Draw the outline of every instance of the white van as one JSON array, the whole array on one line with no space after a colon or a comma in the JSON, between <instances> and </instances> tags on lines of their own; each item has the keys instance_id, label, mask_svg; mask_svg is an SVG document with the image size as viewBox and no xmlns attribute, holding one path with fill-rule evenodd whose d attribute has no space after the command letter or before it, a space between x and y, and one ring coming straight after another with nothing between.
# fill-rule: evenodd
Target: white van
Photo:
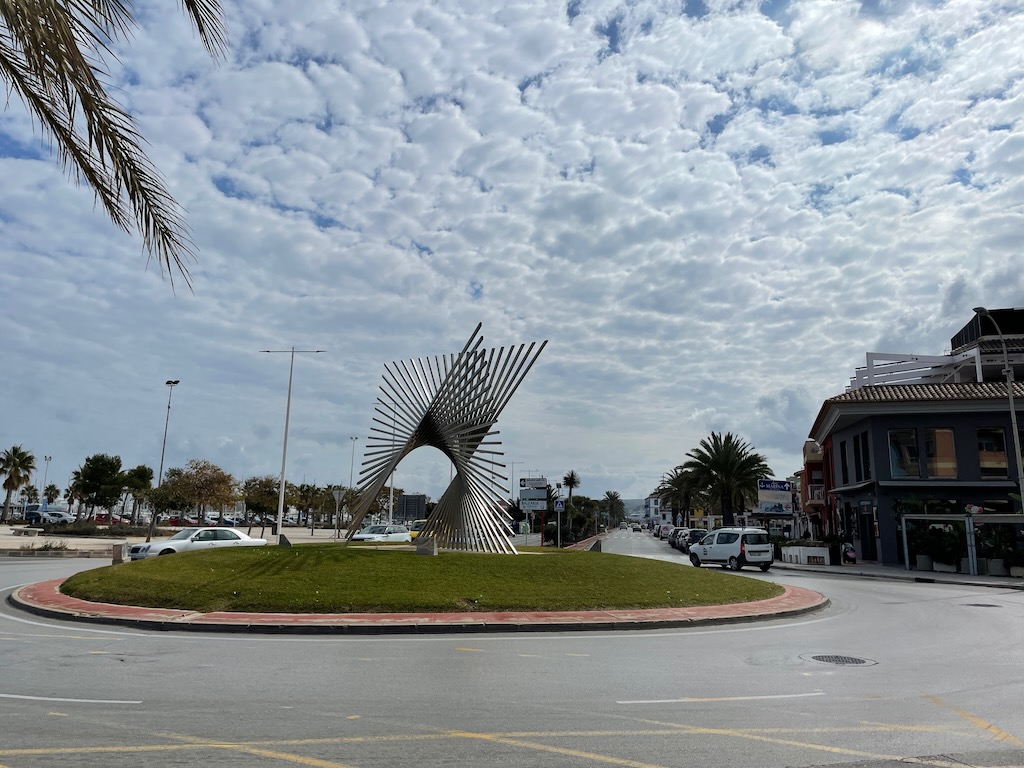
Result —
<instances>
[{"instance_id":1,"label":"white van","mask_svg":"<svg viewBox=\"0 0 1024 768\"><path fill-rule=\"evenodd\" d=\"M768 571L773 561L773 551L768 532L762 528L722 528L709 533L698 542L690 545L689 554L692 565L698 567L705 563L715 563L737 571L746 565L756 565L763 571Z\"/></svg>"}]
</instances>

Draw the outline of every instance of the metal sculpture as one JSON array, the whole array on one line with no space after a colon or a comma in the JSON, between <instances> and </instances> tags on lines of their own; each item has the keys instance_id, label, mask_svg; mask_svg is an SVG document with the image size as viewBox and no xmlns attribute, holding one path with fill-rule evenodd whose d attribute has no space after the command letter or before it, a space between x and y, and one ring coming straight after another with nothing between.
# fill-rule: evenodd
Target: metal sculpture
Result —
<instances>
[{"instance_id":1,"label":"metal sculpture","mask_svg":"<svg viewBox=\"0 0 1024 768\"><path fill-rule=\"evenodd\" d=\"M454 476L418 536L433 537L440 549L517 554L506 533L510 519L504 499L505 464L496 460L503 455L499 440L487 440L500 434L493 429L501 412L546 345L547 341L496 349L483 349L479 323L460 353L387 364L360 474L359 497L354 507L347 539L354 535L392 473L403 458L417 448L430 445L445 454L454 464Z\"/></svg>"}]
</instances>

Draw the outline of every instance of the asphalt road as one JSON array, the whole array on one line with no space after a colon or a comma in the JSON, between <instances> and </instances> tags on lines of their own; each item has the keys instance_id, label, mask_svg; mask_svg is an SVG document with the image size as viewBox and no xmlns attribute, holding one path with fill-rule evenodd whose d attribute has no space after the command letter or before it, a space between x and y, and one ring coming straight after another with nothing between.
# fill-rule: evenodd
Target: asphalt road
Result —
<instances>
[{"instance_id":1,"label":"asphalt road","mask_svg":"<svg viewBox=\"0 0 1024 768\"><path fill-rule=\"evenodd\" d=\"M833 606L818 614L793 620L671 631L361 638L236 636L138 632L49 621L0 607L0 767L13 768L52 766L304 766L368 768L379 766L569 767L580 766L744 766L891 765L911 756L956 755L960 758L924 761L932 765L1024 765L1024 592L752 570L742 575L811 587L829 596ZM0 560L0 598L13 587L95 566L97 561ZM685 560L650 534L614 531L603 543L606 552Z\"/></svg>"}]
</instances>

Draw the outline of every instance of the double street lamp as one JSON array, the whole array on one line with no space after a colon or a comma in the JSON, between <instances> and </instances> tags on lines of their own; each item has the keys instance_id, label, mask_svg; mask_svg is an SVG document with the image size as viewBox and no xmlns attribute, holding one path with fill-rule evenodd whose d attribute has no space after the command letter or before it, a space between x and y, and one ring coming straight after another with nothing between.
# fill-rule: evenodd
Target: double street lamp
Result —
<instances>
[{"instance_id":1,"label":"double street lamp","mask_svg":"<svg viewBox=\"0 0 1024 768\"><path fill-rule=\"evenodd\" d=\"M976 307L972 310L980 317L987 317L992 323L1001 342L1004 365L1003 373L1006 379L1012 435L1014 443L1016 464L1018 479L1018 489L1021 496L1020 501L1024 512L1024 467L1022 467L1022 455L1020 437L1018 430L1014 399L1014 376L1013 369L1009 362L1006 341L1004 336L994 316L985 307Z\"/></svg>"},{"instance_id":2,"label":"double street lamp","mask_svg":"<svg viewBox=\"0 0 1024 768\"><path fill-rule=\"evenodd\" d=\"M173 388L180 383L180 380L168 380L164 383L168 388L168 398L162 444L160 461L157 484L158 489L162 484L163 470L170 412L171 412L171 400L173 392ZM157 518L156 510L151 508L150 515L150 521L147 533L146 541L149 542L154 534Z\"/></svg>"}]
</instances>

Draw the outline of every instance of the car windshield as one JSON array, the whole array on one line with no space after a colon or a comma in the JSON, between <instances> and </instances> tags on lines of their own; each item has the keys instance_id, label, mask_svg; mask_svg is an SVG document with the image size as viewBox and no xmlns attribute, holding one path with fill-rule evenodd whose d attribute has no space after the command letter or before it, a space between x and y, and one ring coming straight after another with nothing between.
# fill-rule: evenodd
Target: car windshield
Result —
<instances>
[{"instance_id":1,"label":"car windshield","mask_svg":"<svg viewBox=\"0 0 1024 768\"><path fill-rule=\"evenodd\" d=\"M176 540L189 539L199 529L195 528L187 528L178 532L169 538L169 540Z\"/></svg>"}]
</instances>

